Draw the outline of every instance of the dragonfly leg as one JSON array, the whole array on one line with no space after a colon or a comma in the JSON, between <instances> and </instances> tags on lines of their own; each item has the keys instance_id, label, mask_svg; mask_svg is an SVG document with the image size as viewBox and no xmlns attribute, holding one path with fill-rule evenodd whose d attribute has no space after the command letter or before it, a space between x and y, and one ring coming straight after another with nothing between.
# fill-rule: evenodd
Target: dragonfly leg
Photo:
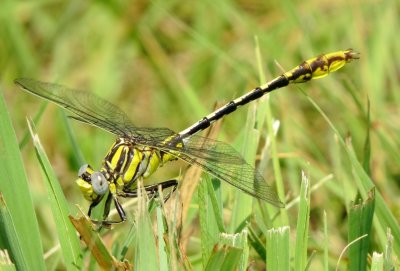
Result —
<instances>
[{"instance_id":1,"label":"dragonfly leg","mask_svg":"<svg viewBox=\"0 0 400 271\"><path fill-rule=\"evenodd\" d=\"M90 220L95 224L100 226L98 230L100 230L102 226L109 226L114 224L118 224L123 222L126 221L126 214L118 200L115 194L111 193L109 193L107 197L103 213L103 221L93 220L94 219ZM118 220L106 220L110 212L111 202L113 201L116 208L119 216L121 220L117 221ZM91 209L96 206L98 203L97 201L96 204L92 203L89 209L89 213L88 214L90 218Z\"/></svg>"},{"instance_id":2,"label":"dragonfly leg","mask_svg":"<svg viewBox=\"0 0 400 271\"><path fill-rule=\"evenodd\" d=\"M172 190L168 193L164 199L164 202L168 200L173 192L175 192L176 189L178 184L177 180L173 179L174 180L170 180L155 184L151 185L144 186L144 189L149 197L153 197L156 196L156 195L160 186L162 190L172 187ZM138 192L139 191L135 190L133 191L129 191L120 193L119 196L129 198L133 198L138 197Z\"/></svg>"},{"instance_id":3,"label":"dragonfly leg","mask_svg":"<svg viewBox=\"0 0 400 271\"><path fill-rule=\"evenodd\" d=\"M88 215L89 218L91 215L92 209L98 205L101 201L102 200L95 200L97 201L93 201L90 205L88 212L87 216Z\"/></svg>"},{"instance_id":4,"label":"dragonfly leg","mask_svg":"<svg viewBox=\"0 0 400 271\"><path fill-rule=\"evenodd\" d=\"M118 200L118 196L129 198L134 198L139 196L137 190L133 190L135 191L123 192L117 194L109 193L107 197L104 209L103 216L103 220L101 221L91 219L93 223L100 226L98 230L105 226L109 226L114 224L118 224L126 221L126 214L122 206ZM162 190L172 187L172 189L164 198L164 202L168 200L172 194L176 189L178 184L177 180L168 180L168 181L146 186L144 188L146 192L149 197L156 197L159 186ZM106 220L110 212L111 204L112 200L113 201L116 209L121 220ZM92 209L99 204L100 201L96 201L91 204L89 208L88 215L90 217Z\"/></svg>"}]
</instances>

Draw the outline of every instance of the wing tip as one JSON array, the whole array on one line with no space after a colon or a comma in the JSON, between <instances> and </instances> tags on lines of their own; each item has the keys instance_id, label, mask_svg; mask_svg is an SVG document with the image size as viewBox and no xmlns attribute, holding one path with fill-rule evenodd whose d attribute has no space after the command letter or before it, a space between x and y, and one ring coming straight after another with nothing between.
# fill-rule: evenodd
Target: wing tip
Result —
<instances>
[{"instance_id":1,"label":"wing tip","mask_svg":"<svg viewBox=\"0 0 400 271\"><path fill-rule=\"evenodd\" d=\"M269 197L261 198L265 201L273 205L278 208L285 208L286 204L279 199L280 198L276 196L276 197L273 198Z\"/></svg>"},{"instance_id":2,"label":"wing tip","mask_svg":"<svg viewBox=\"0 0 400 271\"><path fill-rule=\"evenodd\" d=\"M275 206L279 208L285 208L286 205L284 205L286 204L281 201L278 202L277 201Z\"/></svg>"},{"instance_id":3,"label":"wing tip","mask_svg":"<svg viewBox=\"0 0 400 271\"><path fill-rule=\"evenodd\" d=\"M14 84L15 84L22 88L22 89L29 90L29 86L28 85L34 81L36 80L30 78L20 77L22 78L17 78L13 80Z\"/></svg>"},{"instance_id":4,"label":"wing tip","mask_svg":"<svg viewBox=\"0 0 400 271\"><path fill-rule=\"evenodd\" d=\"M17 78L13 80L14 84L22 86L23 85L23 81L27 80L25 79L27 78Z\"/></svg>"}]
</instances>

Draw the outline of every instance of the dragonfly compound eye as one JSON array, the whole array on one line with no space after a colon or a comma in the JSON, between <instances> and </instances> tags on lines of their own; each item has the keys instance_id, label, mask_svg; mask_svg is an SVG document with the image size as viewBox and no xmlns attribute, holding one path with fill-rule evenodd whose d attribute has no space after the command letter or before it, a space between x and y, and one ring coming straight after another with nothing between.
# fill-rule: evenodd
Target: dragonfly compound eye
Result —
<instances>
[{"instance_id":1,"label":"dragonfly compound eye","mask_svg":"<svg viewBox=\"0 0 400 271\"><path fill-rule=\"evenodd\" d=\"M95 193L100 196L105 194L108 190L109 186L108 182L104 176L101 172L93 172L91 175L91 181L94 194Z\"/></svg>"},{"instance_id":2,"label":"dragonfly compound eye","mask_svg":"<svg viewBox=\"0 0 400 271\"><path fill-rule=\"evenodd\" d=\"M85 164L81 166L78 172L78 177L89 183L91 182L91 176L93 172L93 170L90 165L86 164Z\"/></svg>"}]
</instances>

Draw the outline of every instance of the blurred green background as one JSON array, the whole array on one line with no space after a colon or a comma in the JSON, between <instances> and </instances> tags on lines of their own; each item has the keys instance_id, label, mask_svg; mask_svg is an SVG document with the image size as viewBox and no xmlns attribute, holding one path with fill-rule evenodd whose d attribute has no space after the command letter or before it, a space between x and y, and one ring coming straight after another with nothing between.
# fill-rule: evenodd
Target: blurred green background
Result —
<instances>
[{"instance_id":1,"label":"blurred green background","mask_svg":"<svg viewBox=\"0 0 400 271\"><path fill-rule=\"evenodd\" d=\"M0 54L1 86L18 137L21 141L27 130L25 116L35 116L43 102L35 97L22 92L12 82L17 77L30 77L38 80L61 83L70 87L91 91L119 106L126 112L137 126L166 127L176 131L182 130L211 111L215 102L226 102L260 85L255 48L255 35L259 41L267 81L307 59L322 53L352 48L361 53L362 58L329 77L299 86L318 103L342 135L350 139L361 163L365 156L364 145L369 128L371 133L370 175L397 219L399 217L400 145L400 79L399 1L330 1L326 0L296 1L173 1L20 1L2 0L0 6ZM333 131L296 85L270 94L273 116L282 123L276 137L286 194L290 200L298 196L302 169L309 177L312 184L332 174L331 179L312 193L310 227L310 250L317 246L321 232L322 214L326 210L331 231L330 250L332 258L338 256L346 244L346 204L355 199L357 191L353 181L352 169L337 143ZM48 105L38 127L40 137L71 206L72 214L76 213L75 204L88 207L74 183L80 163L70 143L60 110L53 105ZM28 143L22 151L43 237L45 253L55 245L52 223L44 218L49 211L42 182L42 176L32 145ZM84 159L95 167L100 164L114 137L100 130L73 122L73 127ZM238 134L245 126L247 110L242 108L225 119L219 138L228 143L234 142ZM181 168L170 164L152 179L157 181L176 176ZM368 98L370 102L371 126L367 122ZM269 169L265 175L273 183L274 174ZM294 211L289 220L290 225L296 225Z\"/></svg>"}]
</instances>

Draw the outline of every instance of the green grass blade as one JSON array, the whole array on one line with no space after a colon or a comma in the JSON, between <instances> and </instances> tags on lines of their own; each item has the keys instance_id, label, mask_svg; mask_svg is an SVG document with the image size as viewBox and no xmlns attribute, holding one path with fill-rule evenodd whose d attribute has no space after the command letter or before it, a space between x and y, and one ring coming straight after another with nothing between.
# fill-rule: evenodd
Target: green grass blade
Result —
<instances>
[{"instance_id":1,"label":"green grass blade","mask_svg":"<svg viewBox=\"0 0 400 271\"><path fill-rule=\"evenodd\" d=\"M371 147L370 128L370 123L371 125L370 116L370 102L368 99L367 116L367 123L366 136L364 144L364 152L363 167L366 173L370 176L371 174L370 166L371 152Z\"/></svg>"},{"instance_id":2,"label":"green grass blade","mask_svg":"<svg viewBox=\"0 0 400 271\"><path fill-rule=\"evenodd\" d=\"M310 199L309 194L310 196L309 181L303 172L300 194L299 210L297 222L296 233L295 256L294 261L294 265L297 270L305 270L307 263L308 239L308 235L310 212Z\"/></svg>"},{"instance_id":3,"label":"green grass blade","mask_svg":"<svg viewBox=\"0 0 400 271\"><path fill-rule=\"evenodd\" d=\"M216 245L213 250L208 262L204 270L207 271L213 271L217 270L226 271L231 271L236 270L242 255L242 250L238 248L226 245Z\"/></svg>"},{"instance_id":4,"label":"green grass blade","mask_svg":"<svg viewBox=\"0 0 400 271\"><path fill-rule=\"evenodd\" d=\"M381 254L374 252L372 256L371 269L371 271L382 271L384 266L384 259L383 254ZM362 270L361 268L360 270Z\"/></svg>"},{"instance_id":5,"label":"green grass blade","mask_svg":"<svg viewBox=\"0 0 400 271\"><path fill-rule=\"evenodd\" d=\"M329 239L328 228L327 215L325 209L324 212L323 220L324 230L324 259L323 257L324 265L324 269L325 271L329 271Z\"/></svg>"},{"instance_id":6,"label":"green grass blade","mask_svg":"<svg viewBox=\"0 0 400 271\"><path fill-rule=\"evenodd\" d=\"M0 185L0 189L3 199L7 206L11 220L14 234L6 236L2 236L1 240L6 240L13 244L13 249L2 244L2 249L7 248L18 270L44 270L45 266L42 253L42 244L31 196L28 186L28 182L22 161L17 141L16 136L9 117L8 111L4 102L2 92L0 92ZM6 234L2 230L2 234Z\"/></svg>"},{"instance_id":7,"label":"green grass blade","mask_svg":"<svg viewBox=\"0 0 400 271\"><path fill-rule=\"evenodd\" d=\"M218 242L219 230L218 225L215 219L214 211L208 193L210 193L207 184L207 180L203 179L198 186L198 192L199 214L200 223L201 243L201 247L202 261L204 268L209 260L211 252L214 246ZM204 178L209 178L208 176L204 176Z\"/></svg>"},{"instance_id":8,"label":"green grass blade","mask_svg":"<svg viewBox=\"0 0 400 271\"><path fill-rule=\"evenodd\" d=\"M68 138L72 146L72 152L74 155L74 160L75 164L79 167L84 164L86 163L81 151L79 147L78 148L78 143L74 132L73 131L71 126L71 122L69 121L67 116L66 116L65 112L62 112L62 120L66 129L65 129L67 133Z\"/></svg>"},{"instance_id":9,"label":"green grass blade","mask_svg":"<svg viewBox=\"0 0 400 271\"><path fill-rule=\"evenodd\" d=\"M45 110L47 108L48 102L43 102L40 108L36 113L33 119L34 123L38 123L42 117ZM30 134L28 129L26 129L22 138L22 139L19 144L19 147L22 151L30 139Z\"/></svg>"},{"instance_id":10,"label":"green grass blade","mask_svg":"<svg viewBox=\"0 0 400 271\"><path fill-rule=\"evenodd\" d=\"M235 247L233 247L229 249L227 254L225 255L225 259L220 269L218 270L225 271L234 271L238 270L238 266L243 255L243 251ZM241 268L240 270L247 270L242 268ZM212 270L216 270L218 269L214 269Z\"/></svg>"},{"instance_id":11,"label":"green grass blade","mask_svg":"<svg viewBox=\"0 0 400 271\"><path fill-rule=\"evenodd\" d=\"M352 166L354 170L356 184L363 198L366 199L369 191L374 187L374 183L365 171L363 167L357 158L355 153L350 144L347 144L333 124L326 115L316 103L309 96L305 94L311 103L318 111L324 118L334 132L338 138L340 143L345 150ZM379 236L379 240L383 246L385 242L384 229L391 228L395 240L400 240L400 226L390 209L386 204L378 190L375 190L375 213L378 219L375 227ZM396 254L400 255L400 246L399 242L394 242L394 249Z\"/></svg>"},{"instance_id":12,"label":"green grass blade","mask_svg":"<svg viewBox=\"0 0 400 271\"><path fill-rule=\"evenodd\" d=\"M7 249L2 250L1 253L4 253L6 257L4 260L5 265L8 261L6 260L9 259L8 250L12 252L13 256L13 261L21 264L25 262L24 259L23 252L20 245L18 241L18 236L14 226L10 212L1 193L0 196L0 229L2 229L0 233L0 246Z\"/></svg>"},{"instance_id":13,"label":"green grass blade","mask_svg":"<svg viewBox=\"0 0 400 271\"><path fill-rule=\"evenodd\" d=\"M243 271L247 270L248 266L249 251L248 240L248 232L247 230L243 230L239 233L235 234L231 234L221 233L220 236L220 240L219 244L222 244L231 246L237 248L241 250L239 263L237 264L238 266L238 270ZM231 267L236 266L236 259L235 261L235 265L231 265L233 266Z\"/></svg>"},{"instance_id":14,"label":"green grass blade","mask_svg":"<svg viewBox=\"0 0 400 271\"><path fill-rule=\"evenodd\" d=\"M267 270L273 270L290 271L290 229L288 226L284 226L277 229L268 230L267 235L267 255L266 260L267 266Z\"/></svg>"},{"instance_id":15,"label":"green grass blade","mask_svg":"<svg viewBox=\"0 0 400 271\"><path fill-rule=\"evenodd\" d=\"M137 210L136 221L137 232L136 239L136 245L135 266L134 270L141 270L145 271L150 270L159 270L159 263L158 259L157 252L156 242L150 217L147 206L147 200L143 194L144 193L139 193Z\"/></svg>"},{"instance_id":16,"label":"green grass blade","mask_svg":"<svg viewBox=\"0 0 400 271\"><path fill-rule=\"evenodd\" d=\"M212 208L209 210L212 210L214 215L214 220L218 228L219 233L220 232L225 232L225 226L223 220L221 206L222 208L222 204L219 196L218 198L214 189L213 183L209 176L208 176L204 178L203 183L204 181L207 185L208 195L207 193ZM220 182L219 180L215 180L216 182Z\"/></svg>"},{"instance_id":17,"label":"green grass blade","mask_svg":"<svg viewBox=\"0 0 400 271\"><path fill-rule=\"evenodd\" d=\"M165 234L167 231L166 227L164 224L164 216L162 212L162 210L160 206L159 205L156 209L157 221L157 225L158 245L158 254L160 265L160 271L168 271L169 269L169 265L168 258L170 258L167 252L167 248L164 240Z\"/></svg>"},{"instance_id":18,"label":"green grass blade","mask_svg":"<svg viewBox=\"0 0 400 271\"><path fill-rule=\"evenodd\" d=\"M260 258L265 259L266 259L267 252L266 254L266 248L263 242L260 237L250 225L247 227L249 231L248 238L249 236L249 243L254 249L256 251Z\"/></svg>"},{"instance_id":19,"label":"green grass blade","mask_svg":"<svg viewBox=\"0 0 400 271\"><path fill-rule=\"evenodd\" d=\"M245 159L250 165L254 166L255 160L258 144L259 136L259 132L254 129L255 117L256 109L255 105L250 105L249 108L243 135L243 139L240 150L241 150L241 153ZM252 213L253 198L247 194L241 191L237 190L235 192L235 198L233 210L235 210L232 217L230 227L230 231L234 232L244 224L244 223Z\"/></svg>"},{"instance_id":20,"label":"green grass blade","mask_svg":"<svg viewBox=\"0 0 400 271\"><path fill-rule=\"evenodd\" d=\"M385 256L384 262L384 266L383 270L386 271L390 271L395 270L395 268L393 264L392 258L393 240L394 242L393 237L389 228L387 230L387 243L385 247L384 258Z\"/></svg>"},{"instance_id":21,"label":"green grass blade","mask_svg":"<svg viewBox=\"0 0 400 271\"><path fill-rule=\"evenodd\" d=\"M270 103L270 98L268 94L264 97L260 98L259 112L258 113L257 120L258 130L264 129L264 119L267 129L267 134L270 144L270 149L272 161L274 176L276 184L277 190L278 195L282 202L285 203L285 192L282 175L279 157L278 156L278 148L276 140L276 130L274 126L274 122L275 122ZM264 61L262 59L258 38L255 39L256 45L256 56L258 67L259 75L259 79L260 84L264 84L266 82L265 73L263 70ZM279 225L287 225L289 220L287 212L285 208L280 208Z\"/></svg>"},{"instance_id":22,"label":"green grass blade","mask_svg":"<svg viewBox=\"0 0 400 271\"><path fill-rule=\"evenodd\" d=\"M123 261L132 243L135 240L137 232L137 229L135 225L132 225L122 245L121 250L118 254L117 257L118 260Z\"/></svg>"},{"instance_id":23,"label":"green grass blade","mask_svg":"<svg viewBox=\"0 0 400 271\"><path fill-rule=\"evenodd\" d=\"M67 270L72 270L82 265L82 258L79 239L73 226L68 219L69 212L68 205L59 182L43 148L40 141L34 124L32 120L28 119L28 124L38 160L46 178L45 185L50 203L51 208L54 219L64 261Z\"/></svg>"},{"instance_id":24,"label":"green grass blade","mask_svg":"<svg viewBox=\"0 0 400 271\"><path fill-rule=\"evenodd\" d=\"M129 250L132 246L132 243L136 240L137 230L137 226L134 222L130 227L129 231L126 235L123 242L120 250L117 254L117 259L121 260L119 261L124 261L124 259ZM157 215L158 217L158 212L159 204L154 201L155 200L150 200L149 204L148 205L148 211L150 215L155 210L157 210Z\"/></svg>"},{"instance_id":25,"label":"green grass blade","mask_svg":"<svg viewBox=\"0 0 400 271\"><path fill-rule=\"evenodd\" d=\"M366 201L361 204L353 205L350 210L349 217L349 228L348 239L349 243L358 238L364 235L368 235L366 237L361 239L349 247L349 270L358 271L366 270L367 264L367 258L369 246L371 241L370 237L375 204L374 190L371 190L368 197Z\"/></svg>"}]
</instances>

